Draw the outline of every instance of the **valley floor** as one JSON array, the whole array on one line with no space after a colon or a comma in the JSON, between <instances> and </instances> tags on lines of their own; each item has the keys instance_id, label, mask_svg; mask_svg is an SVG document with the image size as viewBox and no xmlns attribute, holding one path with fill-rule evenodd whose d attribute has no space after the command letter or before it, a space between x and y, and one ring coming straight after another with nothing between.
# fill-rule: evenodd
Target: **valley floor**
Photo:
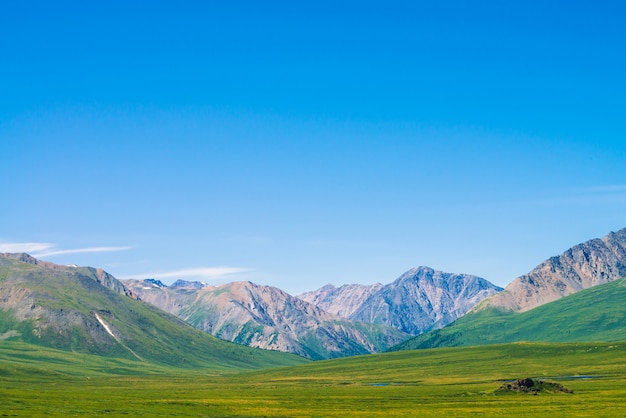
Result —
<instances>
[{"instance_id":1,"label":"valley floor","mask_svg":"<svg viewBox=\"0 0 626 418\"><path fill-rule=\"evenodd\" d=\"M0 354L0 414L6 416L252 416L287 416L291 417L338 416L388 417L393 416L500 416L504 415L607 417L623 416L626 409L626 344L539 344L534 343L401 352L310 363L305 365L252 372L216 373L155 368L150 370L128 364L101 364L81 370L78 365L32 364L25 366ZM523 377L532 377L557 382L570 389L574 393L496 393L502 382Z\"/></svg>"}]
</instances>

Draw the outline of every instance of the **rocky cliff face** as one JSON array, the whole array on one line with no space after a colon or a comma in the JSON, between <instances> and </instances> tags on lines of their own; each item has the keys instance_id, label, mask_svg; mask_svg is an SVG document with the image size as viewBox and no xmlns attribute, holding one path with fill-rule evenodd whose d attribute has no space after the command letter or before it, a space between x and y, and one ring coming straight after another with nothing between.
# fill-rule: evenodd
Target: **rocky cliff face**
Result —
<instances>
[{"instance_id":1,"label":"rocky cliff face","mask_svg":"<svg viewBox=\"0 0 626 418\"><path fill-rule=\"evenodd\" d=\"M307 292L299 297L351 320L390 326L409 334L416 335L429 330L442 327L455 320L485 298L503 290L484 279L470 275L445 273L426 267L410 269L395 281L387 285L376 284L371 286L347 285L337 288L328 285L314 292Z\"/></svg>"},{"instance_id":2,"label":"rocky cliff face","mask_svg":"<svg viewBox=\"0 0 626 418\"><path fill-rule=\"evenodd\" d=\"M124 282L145 301L174 314L195 326L220 338L253 347L290 352L314 359L330 358L383 351L409 337L393 328L368 324L355 323L325 311L314 305L292 296L277 288L258 285L248 282L238 282L217 286L199 286L192 282L179 282L165 289L145 281L131 280Z\"/></svg>"},{"instance_id":3,"label":"rocky cliff face","mask_svg":"<svg viewBox=\"0 0 626 418\"><path fill-rule=\"evenodd\" d=\"M338 288L330 284L324 286L317 290L304 293L297 297L315 305L326 311L340 316L344 318L348 318L372 295L384 288L382 284L377 283L373 285L350 284L344 285Z\"/></svg>"},{"instance_id":4,"label":"rocky cliff face","mask_svg":"<svg viewBox=\"0 0 626 418\"><path fill-rule=\"evenodd\" d=\"M594 239L572 247L559 256L553 257L543 262L529 273L515 279L507 286L503 292L487 300L477 308L494 307L523 312L581 290L600 284L606 283L626 276L626 228L616 232L612 232L600 239Z\"/></svg>"}]
</instances>

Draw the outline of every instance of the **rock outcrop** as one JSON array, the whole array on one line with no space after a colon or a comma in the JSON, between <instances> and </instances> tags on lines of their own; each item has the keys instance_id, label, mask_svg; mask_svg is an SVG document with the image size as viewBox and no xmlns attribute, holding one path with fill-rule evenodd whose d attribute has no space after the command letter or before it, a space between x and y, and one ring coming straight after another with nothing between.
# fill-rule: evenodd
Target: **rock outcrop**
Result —
<instances>
[{"instance_id":1,"label":"rock outcrop","mask_svg":"<svg viewBox=\"0 0 626 418\"><path fill-rule=\"evenodd\" d=\"M499 394L509 392L515 392L536 395L541 392L556 393L573 393L573 391L558 383L529 378L524 378L522 379L517 379L513 381L503 383L497 391L496 389L496 394Z\"/></svg>"}]
</instances>

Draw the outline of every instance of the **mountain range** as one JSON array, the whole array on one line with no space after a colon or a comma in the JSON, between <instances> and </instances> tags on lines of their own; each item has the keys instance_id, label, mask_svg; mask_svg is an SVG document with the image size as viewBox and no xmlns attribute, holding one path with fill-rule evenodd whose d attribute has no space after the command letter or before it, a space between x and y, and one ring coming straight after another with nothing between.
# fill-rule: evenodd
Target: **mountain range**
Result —
<instances>
[{"instance_id":1,"label":"mountain range","mask_svg":"<svg viewBox=\"0 0 626 418\"><path fill-rule=\"evenodd\" d=\"M224 341L198 330L176 317L138 299L136 294L112 276L100 269L59 265L40 261L26 254L0 254L0 340L19 341L35 345L71 351L179 367L222 369L239 368L257 368L301 363L303 358L285 353L255 349Z\"/></svg>"},{"instance_id":2,"label":"mountain range","mask_svg":"<svg viewBox=\"0 0 626 418\"><path fill-rule=\"evenodd\" d=\"M289 352L313 359L323 359L383 351L411 337L391 327L347 320L291 295L275 287L258 285L250 282L237 282L216 286L208 286L195 282L178 281L169 286L152 279L142 280L125 280L124 284L143 300L175 315L196 327L222 339L254 347Z\"/></svg>"},{"instance_id":3,"label":"mountain range","mask_svg":"<svg viewBox=\"0 0 626 418\"><path fill-rule=\"evenodd\" d=\"M481 300L503 289L475 276L444 273L425 267L410 270L389 285L347 285L337 288L331 285L295 297L275 287L263 286L248 282L238 282L217 286L206 286L196 282L177 281L171 287L153 279L124 281L125 285L143 300L171 313L200 329L223 339L259 348L272 349L293 353L313 359L321 359L380 352L388 349L423 331L444 326L459 317Z\"/></svg>"},{"instance_id":4,"label":"mountain range","mask_svg":"<svg viewBox=\"0 0 626 418\"><path fill-rule=\"evenodd\" d=\"M469 346L527 341L528 342L606 342L626 340L626 305L623 301L626 297L626 277L618 280L589 288L527 311L519 312L484 309L471 312L446 328L426 333L392 348L392 351L441 347Z\"/></svg>"},{"instance_id":5,"label":"mountain range","mask_svg":"<svg viewBox=\"0 0 626 418\"><path fill-rule=\"evenodd\" d=\"M482 300L503 290L482 278L470 275L445 273L428 267L419 267L407 271L394 281L386 285L376 284L368 286L351 284L337 288L331 285L327 285L317 290L299 295L299 298L314 304L327 311L351 320L390 326L408 334L417 335L429 330L440 328L452 322L464 314Z\"/></svg>"},{"instance_id":6,"label":"mountain range","mask_svg":"<svg viewBox=\"0 0 626 418\"><path fill-rule=\"evenodd\" d=\"M626 228L599 239L587 241L543 262L530 272L512 281L504 290L476 276L440 272L427 267L412 268L390 284L327 286L295 297L273 287L243 281L213 287L197 282L178 281L168 286L155 279L119 281L103 270L89 267L63 266L35 259L27 254L0 254L0 340L13 340L59 349L183 367L248 368L300 363L304 358L322 359L400 349L479 344L525 340L542 341L588 341L593 338L609 341L623 338L626 312L620 308L626 286L620 278L626 276ZM299 354L294 357L279 350Z\"/></svg>"},{"instance_id":7,"label":"mountain range","mask_svg":"<svg viewBox=\"0 0 626 418\"><path fill-rule=\"evenodd\" d=\"M626 283L623 279L626 275L626 228L599 239L593 239L570 248L562 254L544 261L529 273L512 281L504 291L486 299L464 316L446 328L426 333L399 345L393 350L510 342L519 341L540 341L557 342L580 341L613 341L626 338L626 309L623 301L626 296Z\"/></svg>"}]
</instances>

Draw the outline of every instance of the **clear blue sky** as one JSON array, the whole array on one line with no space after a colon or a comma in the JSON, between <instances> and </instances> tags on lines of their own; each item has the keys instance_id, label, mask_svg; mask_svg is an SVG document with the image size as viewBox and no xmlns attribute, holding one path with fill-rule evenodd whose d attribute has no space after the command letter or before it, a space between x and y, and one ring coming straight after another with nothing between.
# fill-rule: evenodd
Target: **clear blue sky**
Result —
<instances>
[{"instance_id":1,"label":"clear blue sky","mask_svg":"<svg viewBox=\"0 0 626 418\"><path fill-rule=\"evenodd\" d=\"M119 278L161 277L165 283L180 278L218 283L245 280L277 286L294 294L327 284L390 282L412 266L427 265L447 272L476 274L502 286L573 245L626 226L626 2L465 1L305 2L180 1L7 2L0 13L0 250L25 250L49 261L102 267Z\"/></svg>"}]
</instances>

